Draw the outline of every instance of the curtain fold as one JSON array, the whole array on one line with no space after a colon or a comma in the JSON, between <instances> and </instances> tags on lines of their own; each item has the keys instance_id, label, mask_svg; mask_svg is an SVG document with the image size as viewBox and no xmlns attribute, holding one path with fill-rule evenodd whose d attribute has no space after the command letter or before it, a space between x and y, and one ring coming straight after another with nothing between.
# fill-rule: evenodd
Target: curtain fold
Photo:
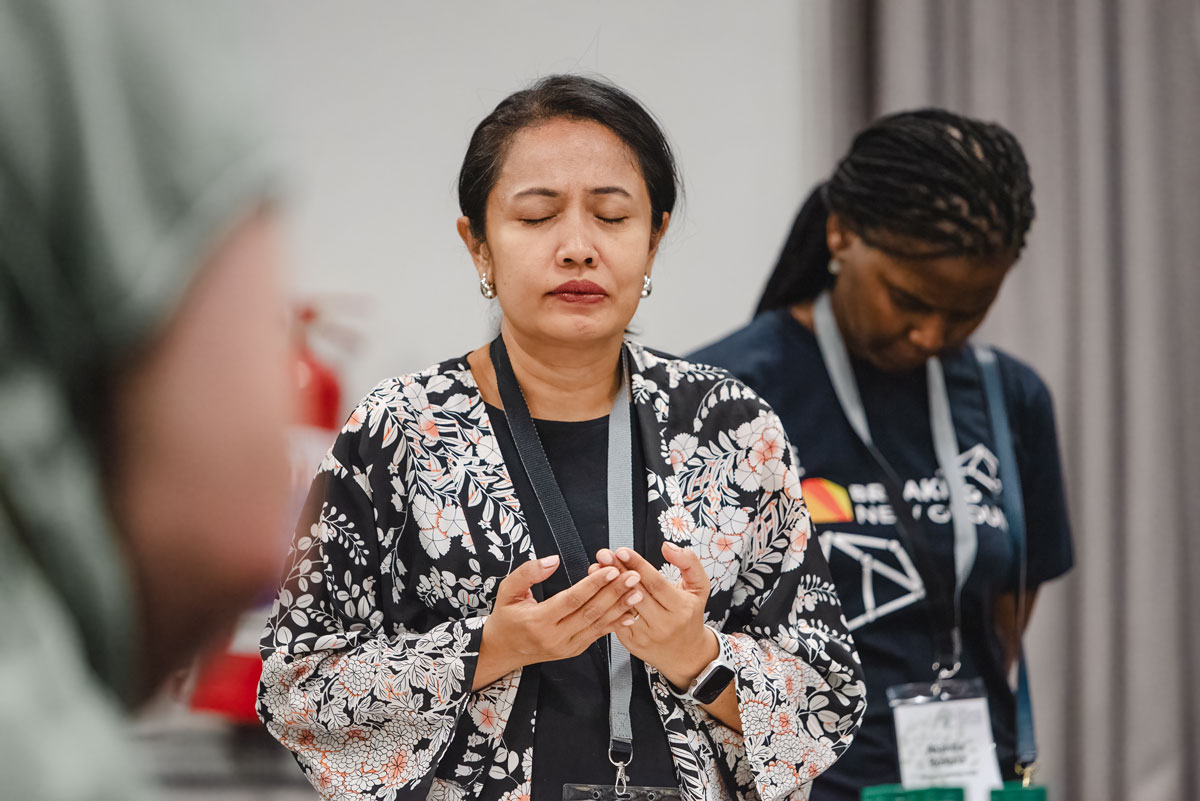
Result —
<instances>
[{"instance_id":1,"label":"curtain fold","mask_svg":"<svg viewBox=\"0 0 1200 801\"><path fill-rule=\"evenodd\" d=\"M1192 580L1200 577L1200 269L1200 6L1195 0L861 0L847 5L830 0L831 72L845 77L830 106L806 111L827 116L838 133L826 160L829 165L847 148L849 132L888 111L933 104L1000 122L1013 130L1026 149L1033 175L1037 213L1028 246L979 335L1032 363L1052 389L1058 415L1078 561L1070 576L1043 589L1028 639L1044 779L1057 801L1133 798L1143 801L1175 801L1200 797L1200 591Z\"/></svg>"}]
</instances>

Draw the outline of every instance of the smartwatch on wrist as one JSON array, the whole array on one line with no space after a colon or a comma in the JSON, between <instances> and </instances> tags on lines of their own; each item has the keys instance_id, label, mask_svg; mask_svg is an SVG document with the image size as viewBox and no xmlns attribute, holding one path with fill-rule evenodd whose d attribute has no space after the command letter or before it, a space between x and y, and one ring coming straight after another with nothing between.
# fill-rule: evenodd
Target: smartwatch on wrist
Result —
<instances>
[{"instance_id":1,"label":"smartwatch on wrist","mask_svg":"<svg viewBox=\"0 0 1200 801\"><path fill-rule=\"evenodd\" d=\"M668 687L675 696L683 700L705 705L710 704L718 698L734 678L735 674L732 657L728 652L725 642L716 630L706 624L717 638L719 649L718 656L701 671L684 692L680 692L668 681Z\"/></svg>"}]
</instances>

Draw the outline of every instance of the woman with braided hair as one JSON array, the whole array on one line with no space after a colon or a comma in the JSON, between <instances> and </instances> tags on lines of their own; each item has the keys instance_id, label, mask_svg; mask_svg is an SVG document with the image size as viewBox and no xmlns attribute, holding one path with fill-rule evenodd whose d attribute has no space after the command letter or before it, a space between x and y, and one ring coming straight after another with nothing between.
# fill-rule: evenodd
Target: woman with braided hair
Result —
<instances>
[{"instance_id":1,"label":"woman with braided hair","mask_svg":"<svg viewBox=\"0 0 1200 801\"><path fill-rule=\"evenodd\" d=\"M982 682L1001 776L1012 778L1016 765L1015 696L1007 681L1038 585L1069 570L1073 559L1051 398L1033 369L1006 354L966 347L967 339L982 321L1023 246L1034 212L1027 164L1018 141L1004 128L934 108L888 115L860 132L830 178L814 189L802 207L750 324L689 358L728 368L776 409L797 452L804 495L834 578L867 677L868 711L852 748L814 784L812 800L858 799L861 787L899 780L898 743L888 690L918 681L928 689L939 677ZM985 392L985 362L994 364L1008 425L1001 430L992 425L1001 418ZM1013 502L1023 502L1025 541L1011 535L1021 530Z\"/></svg>"}]
</instances>

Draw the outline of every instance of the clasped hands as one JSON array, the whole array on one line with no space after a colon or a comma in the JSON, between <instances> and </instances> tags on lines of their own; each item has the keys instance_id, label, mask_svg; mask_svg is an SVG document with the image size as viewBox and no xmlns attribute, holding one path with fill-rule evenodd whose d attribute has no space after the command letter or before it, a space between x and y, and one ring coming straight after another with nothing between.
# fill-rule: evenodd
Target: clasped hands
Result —
<instances>
[{"instance_id":1,"label":"clasped hands","mask_svg":"<svg viewBox=\"0 0 1200 801\"><path fill-rule=\"evenodd\" d=\"M601 549L586 578L540 603L533 596L532 587L550 577L559 567L559 556L551 556L521 564L499 584L495 604L484 626L482 643L473 688L479 689L524 666L578 656L599 638L614 633L630 653L655 668L675 686L684 689L720 651L715 635L704 626L703 617L709 591L709 579L694 551L665 542L661 550L666 561L680 569L681 581L671 582L633 548Z\"/></svg>"}]
</instances>

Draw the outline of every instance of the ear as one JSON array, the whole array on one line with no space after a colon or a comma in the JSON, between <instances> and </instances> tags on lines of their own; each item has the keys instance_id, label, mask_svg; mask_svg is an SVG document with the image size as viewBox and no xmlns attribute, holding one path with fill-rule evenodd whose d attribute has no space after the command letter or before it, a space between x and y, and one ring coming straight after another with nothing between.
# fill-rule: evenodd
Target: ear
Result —
<instances>
[{"instance_id":1,"label":"ear","mask_svg":"<svg viewBox=\"0 0 1200 801\"><path fill-rule=\"evenodd\" d=\"M836 212L830 212L827 217L826 226L826 234L827 246L833 258L837 259L849 249L856 237L853 231L846 226Z\"/></svg>"},{"instance_id":2,"label":"ear","mask_svg":"<svg viewBox=\"0 0 1200 801\"><path fill-rule=\"evenodd\" d=\"M645 273L648 277L651 273L658 248L663 237L666 234L670 220L670 212L663 212L662 217L662 223L658 230L651 233L649 247L649 255Z\"/></svg>"},{"instance_id":3,"label":"ear","mask_svg":"<svg viewBox=\"0 0 1200 801\"><path fill-rule=\"evenodd\" d=\"M491 265L489 253L486 242L477 239L472 232L469 217L461 216L457 221L456 225L460 237L466 246L475 264L477 271L482 279L490 272Z\"/></svg>"}]
</instances>

